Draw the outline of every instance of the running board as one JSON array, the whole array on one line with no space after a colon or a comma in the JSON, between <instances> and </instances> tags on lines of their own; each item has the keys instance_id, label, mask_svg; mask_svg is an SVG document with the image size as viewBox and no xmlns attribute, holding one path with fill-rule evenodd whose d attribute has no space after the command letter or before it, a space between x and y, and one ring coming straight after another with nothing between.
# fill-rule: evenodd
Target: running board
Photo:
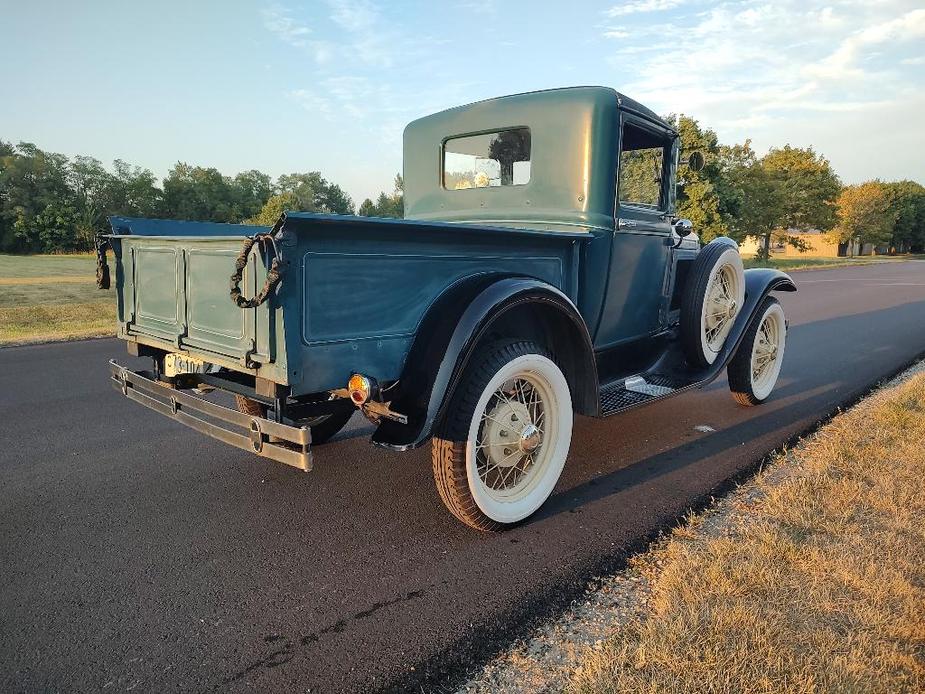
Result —
<instances>
[{"instance_id":1,"label":"running board","mask_svg":"<svg viewBox=\"0 0 925 694\"><path fill-rule=\"evenodd\" d=\"M688 388L695 386L697 383L684 382L670 377L657 374L643 374L614 382L603 387L600 392L601 416L609 416L666 398Z\"/></svg>"}]
</instances>

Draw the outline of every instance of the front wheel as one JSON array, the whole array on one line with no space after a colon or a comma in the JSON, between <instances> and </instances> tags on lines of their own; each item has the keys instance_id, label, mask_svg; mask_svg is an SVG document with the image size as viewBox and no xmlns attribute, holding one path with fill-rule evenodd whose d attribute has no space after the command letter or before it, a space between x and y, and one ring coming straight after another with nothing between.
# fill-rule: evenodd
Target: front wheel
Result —
<instances>
[{"instance_id":1,"label":"front wheel","mask_svg":"<svg viewBox=\"0 0 925 694\"><path fill-rule=\"evenodd\" d=\"M450 512L467 525L480 530L497 530L529 517L545 502L559 478L569 450L573 420L571 395L565 376L548 353L536 344L524 341L494 343L481 350L472 360L450 403L447 417L433 439L432 452L434 478L441 497Z\"/></svg>"},{"instance_id":2,"label":"front wheel","mask_svg":"<svg viewBox=\"0 0 925 694\"><path fill-rule=\"evenodd\" d=\"M756 319L747 330L739 347L728 368L729 387L735 400L743 406L753 406L764 402L770 395L779 377L785 349L787 327L783 310L779 302L774 297L766 297L762 303Z\"/></svg>"}]
</instances>

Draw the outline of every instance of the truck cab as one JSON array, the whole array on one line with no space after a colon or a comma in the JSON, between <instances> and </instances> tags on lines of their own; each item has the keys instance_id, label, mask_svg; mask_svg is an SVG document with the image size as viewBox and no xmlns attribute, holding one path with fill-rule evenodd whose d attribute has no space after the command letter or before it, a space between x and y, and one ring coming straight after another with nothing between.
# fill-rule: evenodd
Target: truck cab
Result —
<instances>
[{"instance_id":1,"label":"truck cab","mask_svg":"<svg viewBox=\"0 0 925 694\"><path fill-rule=\"evenodd\" d=\"M674 127L641 104L607 87L579 87L508 96L444 111L410 123L404 133L405 218L483 224L588 234L580 253L581 275L575 301L590 331L596 352L611 350L657 335L678 319L681 292L688 269L700 246L695 236L675 233L676 178L679 170L680 138ZM513 159L513 177L500 175L506 159ZM518 143L505 151L504 140ZM437 163L440 175L433 175Z\"/></svg>"}]
</instances>

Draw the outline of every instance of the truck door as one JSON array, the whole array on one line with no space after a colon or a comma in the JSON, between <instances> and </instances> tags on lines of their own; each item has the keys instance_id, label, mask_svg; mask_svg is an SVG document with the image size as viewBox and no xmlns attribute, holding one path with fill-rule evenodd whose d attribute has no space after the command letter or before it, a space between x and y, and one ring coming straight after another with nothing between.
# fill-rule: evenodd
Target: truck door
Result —
<instances>
[{"instance_id":1,"label":"truck door","mask_svg":"<svg viewBox=\"0 0 925 694\"><path fill-rule=\"evenodd\" d=\"M621 115L620 147L615 215L616 219L607 291L596 339L596 349L605 349L658 332L664 325L664 299L671 240L670 199L670 184L672 154L675 134L665 128L628 113Z\"/></svg>"}]
</instances>

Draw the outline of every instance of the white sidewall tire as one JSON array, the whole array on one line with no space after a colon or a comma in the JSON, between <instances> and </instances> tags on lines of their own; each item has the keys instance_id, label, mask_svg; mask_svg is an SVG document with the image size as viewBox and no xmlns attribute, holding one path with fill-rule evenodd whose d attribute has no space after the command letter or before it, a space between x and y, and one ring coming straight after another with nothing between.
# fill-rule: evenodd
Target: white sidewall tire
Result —
<instances>
[{"instance_id":1,"label":"white sidewall tire","mask_svg":"<svg viewBox=\"0 0 925 694\"><path fill-rule=\"evenodd\" d=\"M725 339L743 305L745 294L744 267L740 254L737 249L728 247L719 257L712 267L705 289L704 295L701 299L700 324L700 337L702 354L707 364L713 364L725 343ZM711 345L707 338L706 313L708 309L708 296L718 274L727 266L731 268L735 278L735 287L736 315L728 322L728 327L724 329L721 341L717 344Z\"/></svg>"},{"instance_id":2,"label":"white sidewall tire","mask_svg":"<svg viewBox=\"0 0 925 694\"><path fill-rule=\"evenodd\" d=\"M561 474L569 451L573 424L572 402L567 381L558 366L547 357L537 354L527 354L515 358L500 368L486 385L476 405L469 428L466 446L466 470L468 486L473 499L481 512L490 519L499 523L510 524L525 519L539 509L551 493ZM551 444L552 448L537 475L523 492L506 500L500 500L491 495L478 474L475 448L482 416L492 395L507 381L525 373L529 373L544 383L550 394L552 402L544 402L548 430L543 446Z\"/></svg>"},{"instance_id":3,"label":"white sidewall tire","mask_svg":"<svg viewBox=\"0 0 925 694\"><path fill-rule=\"evenodd\" d=\"M744 335L740 344L727 369L729 387L734 400L739 404L746 407L760 405L771 395L780 375L785 351L787 327L784 311L777 299L768 295L762 301ZM762 345L762 327L769 321L773 321L773 328L767 336L774 347L774 359L766 365L767 370L755 377L756 358L769 354L768 349Z\"/></svg>"},{"instance_id":4,"label":"white sidewall tire","mask_svg":"<svg viewBox=\"0 0 925 694\"><path fill-rule=\"evenodd\" d=\"M774 321L778 336L777 347L777 355L771 370L762 376L758 382L754 381L752 368L749 369L752 393L755 399L759 401L764 401L770 396L778 380L783 361L786 344L786 322L783 309L779 303L772 303L760 318L759 329L756 333L749 350L749 358L750 366L754 356L755 349L760 333L760 325L769 320Z\"/></svg>"}]
</instances>

